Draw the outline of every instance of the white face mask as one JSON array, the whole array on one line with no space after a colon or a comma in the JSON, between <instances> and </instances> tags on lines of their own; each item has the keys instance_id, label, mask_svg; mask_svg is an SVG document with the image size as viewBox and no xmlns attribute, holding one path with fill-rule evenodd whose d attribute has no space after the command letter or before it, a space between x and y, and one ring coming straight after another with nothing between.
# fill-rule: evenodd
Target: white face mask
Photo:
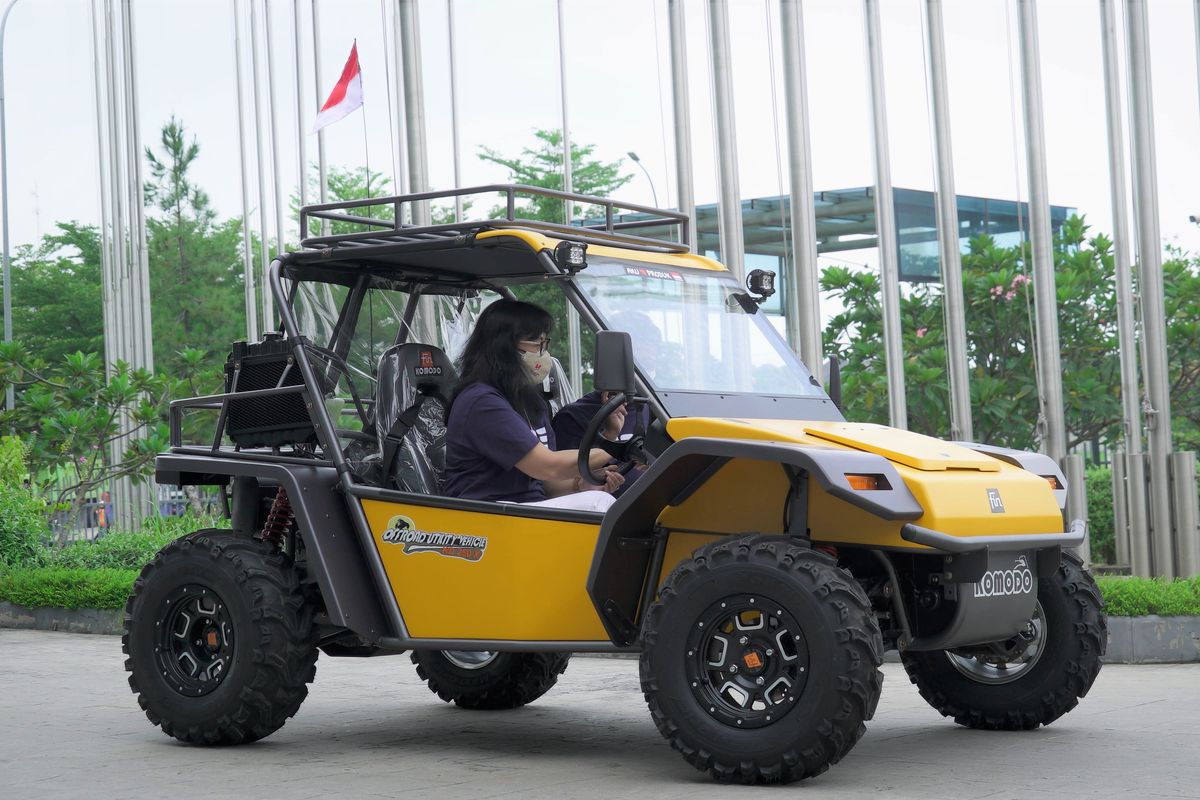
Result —
<instances>
[{"instance_id":1,"label":"white face mask","mask_svg":"<svg viewBox=\"0 0 1200 800\"><path fill-rule=\"evenodd\" d=\"M549 374L551 369L551 357L549 352L536 353L520 351L521 359L530 377L531 384L538 384L543 382Z\"/></svg>"}]
</instances>

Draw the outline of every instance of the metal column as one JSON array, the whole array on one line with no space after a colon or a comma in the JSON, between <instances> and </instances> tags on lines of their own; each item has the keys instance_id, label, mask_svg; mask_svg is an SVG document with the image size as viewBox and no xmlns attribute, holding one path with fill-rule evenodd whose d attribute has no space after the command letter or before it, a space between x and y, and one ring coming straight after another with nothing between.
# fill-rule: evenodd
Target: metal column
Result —
<instances>
[{"instance_id":1,"label":"metal column","mask_svg":"<svg viewBox=\"0 0 1200 800\"><path fill-rule=\"evenodd\" d=\"M295 79L295 102L297 142L299 199L300 207L308 204L307 169L307 132L304 122L304 93L302 87L302 79L303 75L301 49L300 0L293 0L292 20L293 24L293 39ZM300 231L298 242L307 236L304 231Z\"/></svg>"},{"instance_id":2,"label":"metal column","mask_svg":"<svg viewBox=\"0 0 1200 800\"><path fill-rule=\"evenodd\" d=\"M697 248L698 235L694 191L688 79L687 75L686 30L683 0L668 0L668 6L672 91L678 209L688 215L690 221L689 238L690 249L695 252Z\"/></svg>"},{"instance_id":3,"label":"metal column","mask_svg":"<svg viewBox=\"0 0 1200 800\"><path fill-rule=\"evenodd\" d=\"M314 83L316 102L320 103L323 95L321 60L320 31L318 0L311 0ZM328 202L328 182L324 130L317 132L318 149L319 202L323 204ZM328 235L330 230L330 220L321 220L321 235ZM305 230L302 235L306 237L312 234Z\"/></svg>"},{"instance_id":4,"label":"metal column","mask_svg":"<svg viewBox=\"0 0 1200 800\"><path fill-rule=\"evenodd\" d=\"M250 17L251 95L251 122L255 135L255 154L257 185L260 243L260 254L262 297L262 319L261 330L265 332L273 329L274 318L268 279L270 259L269 233L267 211L265 164L261 118L259 63L258 54L260 50L259 39L259 25L256 11L252 2L248 9Z\"/></svg>"},{"instance_id":5,"label":"metal column","mask_svg":"<svg viewBox=\"0 0 1200 800\"><path fill-rule=\"evenodd\" d=\"M457 88L457 63L455 41L454 0L446 0L447 16L450 105L454 189L461 188L461 153ZM463 217L463 197L457 194L454 199L455 205L455 222L461 222Z\"/></svg>"},{"instance_id":6,"label":"metal column","mask_svg":"<svg viewBox=\"0 0 1200 800\"><path fill-rule=\"evenodd\" d=\"M719 235L721 260L731 271L740 284L745 279L743 222L741 208L732 78L732 67L728 31L728 13L727 0L708 0L709 10L711 62L712 67L714 116L716 131L719 201Z\"/></svg>"},{"instance_id":7,"label":"metal column","mask_svg":"<svg viewBox=\"0 0 1200 800\"><path fill-rule=\"evenodd\" d=\"M557 41L558 45L561 123L561 136L563 167L563 191L573 192L573 163L568 116L568 95L566 78L565 33L563 6L562 0L556 0ZM568 375L571 385L577 396L582 396L582 351L580 317L574 306L568 303L567 310L569 357ZM564 202L564 224L570 225L573 214L570 200Z\"/></svg>"},{"instance_id":8,"label":"metal column","mask_svg":"<svg viewBox=\"0 0 1200 800\"><path fill-rule=\"evenodd\" d=\"M414 193L429 191L421 59L419 45L419 28L416 0L398 0L400 49L403 66L403 88L409 183L408 189ZM427 201L416 203L412 209L414 225L431 225L430 209Z\"/></svg>"},{"instance_id":9,"label":"metal column","mask_svg":"<svg viewBox=\"0 0 1200 800\"><path fill-rule=\"evenodd\" d=\"M1150 502L1153 549L1152 556L1154 575L1172 579L1176 575L1172 542L1171 503L1168 462L1171 451L1171 419L1166 350L1166 334L1154 138L1154 129L1146 6L1144 0L1126 0L1127 49L1129 60L1129 89L1133 160L1134 210L1137 220L1137 238L1145 359L1145 383L1148 405L1146 412L1149 431Z\"/></svg>"},{"instance_id":10,"label":"metal column","mask_svg":"<svg viewBox=\"0 0 1200 800\"><path fill-rule=\"evenodd\" d=\"M4 66L3 59L5 35L9 15L18 0L10 0L0 20L0 234L2 238L3 253L2 278L4 328L4 340L6 344L12 342L11 264L10 249L8 186L7 139L4 92ZM10 383L6 390L6 408L11 411L14 407L14 386Z\"/></svg>"},{"instance_id":11,"label":"metal column","mask_svg":"<svg viewBox=\"0 0 1200 800\"><path fill-rule=\"evenodd\" d=\"M255 289L252 243L252 233L250 227L250 204L247 165L247 157L245 137L241 18L237 6L237 0L233 0L235 70L240 179L241 183L244 292L247 340L252 342L259 340L257 303Z\"/></svg>"},{"instance_id":12,"label":"metal column","mask_svg":"<svg viewBox=\"0 0 1200 800\"><path fill-rule=\"evenodd\" d=\"M1200 574L1200 512L1197 507L1200 502L1196 489L1196 453L1192 451L1172 453L1171 458L1172 488L1175 518L1177 572L1180 577L1189 578Z\"/></svg>"},{"instance_id":13,"label":"metal column","mask_svg":"<svg viewBox=\"0 0 1200 800\"><path fill-rule=\"evenodd\" d=\"M265 51L267 68L267 94L270 128L271 162L273 181L276 230L276 257L282 256L285 251L284 199L282 181L282 168L279 143L280 135L277 111L277 98L272 39L272 29L269 0L263 1ZM269 290L264 295L264 329L274 327L274 309ZM268 286L264 280L264 287Z\"/></svg>"},{"instance_id":14,"label":"metal column","mask_svg":"<svg viewBox=\"0 0 1200 800\"><path fill-rule=\"evenodd\" d=\"M879 7L880 0L863 0L869 75L875 174L875 191L876 227L880 262L881 302L883 317L883 336L888 384L889 418L892 427L907 429L907 418L900 313L898 236L896 227L891 175Z\"/></svg>"},{"instance_id":15,"label":"metal column","mask_svg":"<svg viewBox=\"0 0 1200 800\"><path fill-rule=\"evenodd\" d=\"M945 326L951 408L951 437L962 440L973 440L973 430L966 346L965 314L956 194L954 180L941 4L940 0L925 0L928 54L928 73L936 154L935 160L938 240L944 290Z\"/></svg>"},{"instance_id":16,"label":"metal column","mask_svg":"<svg viewBox=\"0 0 1200 800\"><path fill-rule=\"evenodd\" d=\"M1150 574L1148 532L1138 373L1137 341L1135 337L1136 315L1132 286L1131 241L1127 201L1125 139L1120 96L1120 82L1114 0L1100 0L1102 49L1104 73L1106 118L1113 225L1113 256L1116 296L1125 454L1129 457L1125 462L1127 479L1119 484L1124 490L1128 537L1124 544L1119 537L1117 559L1129 564L1134 575L1146 576Z\"/></svg>"},{"instance_id":17,"label":"metal column","mask_svg":"<svg viewBox=\"0 0 1200 800\"><path fill-rule=\"evenodd\" d=\"M787 305L785 321L789 343L814 375L821 376L822 346L817 259L816 227L812 175L803 20L801 0L780 0L781 32L789 161L789 181L793 260L791 281L785 294Z\"/></svg>"}]
</instances>

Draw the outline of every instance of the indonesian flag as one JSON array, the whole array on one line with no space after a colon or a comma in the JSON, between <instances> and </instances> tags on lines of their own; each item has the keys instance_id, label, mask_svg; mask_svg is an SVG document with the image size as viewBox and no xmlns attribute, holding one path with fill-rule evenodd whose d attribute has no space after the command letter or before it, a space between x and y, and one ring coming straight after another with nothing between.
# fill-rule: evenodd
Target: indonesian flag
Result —
<instances>
[{"instance_id":1,"label":"indonesian flag","mask_svg":"<svg viewBox=\"0 0 1200 800\"><path fill-rule=\"evenodd\" d=\"M363 104L362 79L357 50L356 41L353 46L340 78L317 115L311 134L315 133L328 125L341 120Z\"/></svg>"}]
</instances>

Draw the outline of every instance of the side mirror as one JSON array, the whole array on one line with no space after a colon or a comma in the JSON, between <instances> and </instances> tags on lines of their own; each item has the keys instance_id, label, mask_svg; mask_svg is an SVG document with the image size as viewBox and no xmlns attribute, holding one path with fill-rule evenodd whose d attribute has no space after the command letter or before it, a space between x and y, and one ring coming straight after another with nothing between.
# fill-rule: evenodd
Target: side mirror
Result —
<instances>
[{"instance_id":1,"label":"side mirror","mask_svg":"<svg viewBox=\"0 0 1200 800\"><path fill-rule=\"evenodd\" d=\"M827 377L826 385L827 391L832 401L840 411L842 408L842 390L840 368L840 362L837 355L831 355L828 362Z\"/></svg>"},{"instance_id":2,"label":"side mirror","mask_svg":"<svg viewBox=\"0 0 1200 800\"><path fill-rule=\"evenodd\" d=\"M621 392L629 396L636 394L636 380L631 338L629 333L621 331L601 331L596 334L594 384L597 390L607 392Z\"/></svg>"}]
</instances>

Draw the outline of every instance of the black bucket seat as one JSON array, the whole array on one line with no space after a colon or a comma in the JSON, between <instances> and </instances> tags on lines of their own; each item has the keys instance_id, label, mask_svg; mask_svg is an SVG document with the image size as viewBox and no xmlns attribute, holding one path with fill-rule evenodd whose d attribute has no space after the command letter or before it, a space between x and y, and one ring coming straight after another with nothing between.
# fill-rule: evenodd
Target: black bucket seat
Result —
<instances>
[{"instance_id":1,"label":"black bucket seat","mask_svg":"<svg viewBox=\"0 0 1200 800\"><path fill-rule=\"evenodd\" d=\"M435 346L418 343L407 343L391 347L381 355L377 376L375 422L380 451L383 486L416 493L440 494L445 464L445 413L458 376L447 354Z\"/></svg>"}]
</instances>

